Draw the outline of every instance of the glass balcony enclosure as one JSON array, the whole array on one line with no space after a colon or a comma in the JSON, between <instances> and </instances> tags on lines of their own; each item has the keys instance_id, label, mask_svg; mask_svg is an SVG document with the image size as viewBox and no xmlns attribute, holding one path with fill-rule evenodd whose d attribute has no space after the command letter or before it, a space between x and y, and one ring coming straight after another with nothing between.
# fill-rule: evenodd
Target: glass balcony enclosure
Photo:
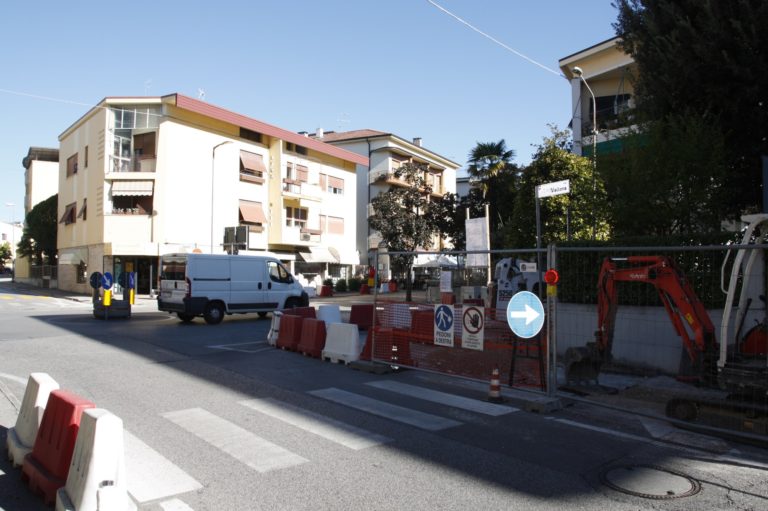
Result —
<instances>
[{"instance_id":1,"label":"glass balcony enclosure","mask_svg":"<svg viewBox=\"0 0 768 511\"><path fill-rule=\"evenodd\" d=\"M156 136L162 114L159 106L132 106L117 106L110 109L111 120L109 134L110 140L108 144L111 148L108 172L154 172L156 168Z\"/></svg>"}]
</instances>

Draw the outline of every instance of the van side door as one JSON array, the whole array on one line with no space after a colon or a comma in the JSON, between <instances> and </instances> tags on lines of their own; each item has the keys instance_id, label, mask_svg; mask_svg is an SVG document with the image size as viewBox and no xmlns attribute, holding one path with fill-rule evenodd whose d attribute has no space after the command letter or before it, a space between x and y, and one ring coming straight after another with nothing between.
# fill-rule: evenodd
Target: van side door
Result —
<instances>
[{"instance_id":1,"label":"van side door","mask_svg":"<svg viewBox=\"0 0 768 511\"><path fill-rule=\"evenodd\" d=\"M231 258L231 272L232 276L230 310L234 312L239 311L256 310L266 308L266 270L264 260L260 258L244 256Z\"/></svg>"}]
</instances>

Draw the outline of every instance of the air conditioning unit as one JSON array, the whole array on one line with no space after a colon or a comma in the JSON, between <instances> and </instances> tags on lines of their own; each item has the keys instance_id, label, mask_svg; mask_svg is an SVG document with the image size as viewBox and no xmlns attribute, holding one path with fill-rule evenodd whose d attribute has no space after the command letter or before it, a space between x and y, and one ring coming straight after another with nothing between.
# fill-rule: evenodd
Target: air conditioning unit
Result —
<instances>
[{"instance_id":1,"label":"air conditioning unit","mask_svg":"<svg viewBox=\"0 0 768 511\"><path fill-rule=\"evenodd\" d=\"M311 237L312 236L308 233L302 233L300 238L302 242L303 241L310 241Z\"/></svg>"}]
</instances>

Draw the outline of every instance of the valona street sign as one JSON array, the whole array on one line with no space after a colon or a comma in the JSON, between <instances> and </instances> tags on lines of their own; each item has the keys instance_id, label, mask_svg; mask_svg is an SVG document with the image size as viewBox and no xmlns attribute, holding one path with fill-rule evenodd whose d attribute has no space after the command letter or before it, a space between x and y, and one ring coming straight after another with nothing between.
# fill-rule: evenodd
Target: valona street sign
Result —
<instances>
[{"instance_id":1,"label":"valona street sign","mask_svg":"<svg viewBox=\"0 0 768 511\"><path fill-rule=\"evenodd\" d=\"M566 194L570 192L570 180L564 180L556 182L547 183L537 186L536 189L537 197L540 198L548 197L557 195Z\"/></svg>"}]
</instances>

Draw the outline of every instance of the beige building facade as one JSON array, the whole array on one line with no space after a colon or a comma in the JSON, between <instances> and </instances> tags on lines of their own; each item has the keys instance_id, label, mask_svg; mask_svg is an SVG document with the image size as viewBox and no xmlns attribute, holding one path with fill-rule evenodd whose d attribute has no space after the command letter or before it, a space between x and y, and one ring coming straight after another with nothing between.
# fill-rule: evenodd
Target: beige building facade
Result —
<instances>
[{"instance_id":1,"label":"beige building facade","mask_svg":"<svg viewBox=\"0 0 768 511\"><path fill-rule=\"evenodd\" d=\"M58 240L60 289L89 292L88 275L95 271L112 273L137 272L137 293L151 293L156 287L159 255L176 252L225 253L274 253L297 273L325 276L330 270L350 274L359 260L353 236L357 229L354 208L356 202L355 167L368 165L368 158L180 94L157 97L107 97L60 135Z\"/></svg>"},{"instance_id":2,"label":"beige building facade","mask_svg":"<svg viewBox=\"0 0 768 511\"><path fill-rule=\"evenodd\" d=\"M406 161L426 165L425 181L432 187L431 198L438 198L448 193L456 193L456 174L461 165L424 147L421 138L414 138L411 142L394 134L368 129L343 132L325 132L318 130L313 137L365 157L369 160L369 166L357 164L357 194L359 198L357 205L357 249L361 257L361 265L372 265L381 240L380 234L370 229L367 219L372 213L371 200L391 187L408 186L405 182L395 177L395 170ZM387 260L384 256L378 261L379 265L378 271L386 278L391 278L391 272ZM429 250L435 251L446 248L451 248L448 241L435 238Z\"/></svg>"},{"instance_id":3,"label":"beige building facade","mask_svg":"<svg viewBox=\"0 0 768 511\"><path fill-rule=\"evenodd\" d=\"M633 58L619 47L620 38L615 37L563 58L559 60L559 68L571 82L572 113L573 153L581 155L591 155L594 146L598 154L602 152L613 152L619 149L619 137L633 126L632 111L634 104L634 89L631 78L638 70Z\"/></svg>"}]
</instances>

